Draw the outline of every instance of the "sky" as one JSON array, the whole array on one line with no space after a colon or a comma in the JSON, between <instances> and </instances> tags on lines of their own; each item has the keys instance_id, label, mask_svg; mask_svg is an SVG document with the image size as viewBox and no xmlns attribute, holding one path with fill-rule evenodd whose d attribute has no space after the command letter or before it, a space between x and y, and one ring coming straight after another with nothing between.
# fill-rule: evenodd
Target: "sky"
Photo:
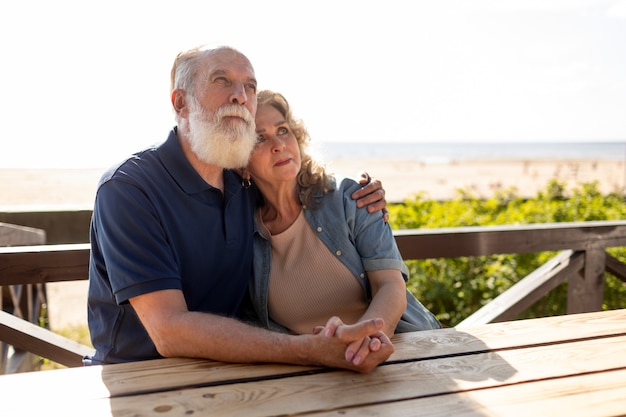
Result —
<instances>
[{"instance_id":1,"label":"sky","mask_svg":"<svg viewBox=\"0 0 626 417\"><path fill-rule=\"evenodd\" d=\"M0 152L0 168L29 167L106 167L134 152L164 140L174 123L169 96L169 74L177 52L204 44L235 46L252 60L260 88L282 92L307 126L314 140L331 147L333 142L453 142L626 141L626 0L428 0L354 0L261 0L215 1L168 0L152 1L130 0L85 1L53 0L1 2L0 12L3 22L0 28L2 93L0 114L4 135Z\"/></svg>"}]
</instances>

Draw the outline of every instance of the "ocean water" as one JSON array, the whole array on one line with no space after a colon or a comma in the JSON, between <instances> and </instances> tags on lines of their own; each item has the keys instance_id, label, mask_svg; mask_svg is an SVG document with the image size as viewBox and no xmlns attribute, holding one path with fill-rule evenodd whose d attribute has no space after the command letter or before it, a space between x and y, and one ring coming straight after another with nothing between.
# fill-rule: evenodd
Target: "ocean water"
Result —
<instances>
[{"instance_id":1,"label":"ocean water","mask_svg":"<svg viewBox=\"0 0 626 417\"><path fill-rule=\"evenodd\" d=\"M573 160L578 159L617 160L626 160L626 141L624 142L563 142L541 143L536 142L522 143L473 143L469 142L453 143L365 143L343 142L321 143L316 146L325 159L354 158L373 158L406 159L429 163L444 163L452 161L462 161L482 159L534 160L545 159Z\"/></svg>"}]
</instances>

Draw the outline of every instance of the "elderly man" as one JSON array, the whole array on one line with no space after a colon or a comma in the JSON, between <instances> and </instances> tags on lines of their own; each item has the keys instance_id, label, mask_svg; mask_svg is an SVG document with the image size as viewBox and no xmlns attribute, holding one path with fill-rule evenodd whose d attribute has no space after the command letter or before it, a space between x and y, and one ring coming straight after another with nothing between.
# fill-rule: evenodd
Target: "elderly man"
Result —
<instances>
[{"instance_id":1,"label":"elderly man","mask_svg":"<svg viewBox=\"0 0 626 417\"><path fill-rule=\"evenodd\" d=\"M256 141L254 121L257 83L252 65L244 55L229 46L209 50L195 49L179 54L171 71L171 98L177 124L163 144L136 154L104 174L98 187L91 227L91 250L88 307L89 328L96 352L86 363L113 363L167 357L191 357L233 362L275 362L336 367L368 373L393 353L393 347L382 331L382 320L376 319L348 326L333 317L321 333L300 336L280 334L251 326L237 319L252 272L253 213L256 193L253 187L247 187L234 169L245 166ZM371 211L385 206L379 182L366 187L353 197L362 199L361 205L380 200L366 208Z\"/></svg>"}]
</instances>

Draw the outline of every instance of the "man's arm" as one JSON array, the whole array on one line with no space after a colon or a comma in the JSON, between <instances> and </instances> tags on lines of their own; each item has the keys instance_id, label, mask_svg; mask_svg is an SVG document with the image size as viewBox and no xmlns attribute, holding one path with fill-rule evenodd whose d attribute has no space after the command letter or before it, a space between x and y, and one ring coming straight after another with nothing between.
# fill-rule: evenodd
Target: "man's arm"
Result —
<instances>
[{"instance_id":1,"label":"man's arm","mask_svg":"<svg viewBox=\"0 0 626 417\"><path fill-rule=\"evenodd\" d=\"M287 335L251 326L234 319L201 312L188 312L182 292L175 290L163 290L134 297L130 301L160 354L165 357L187 357L204 358L228 362L248 363L261 362L324 366L347 369L366 373L371 371L390 356L394 349L388 338L381 331L385 323L381 319L364 321L356 325L346 326L340 325L333 329L332 337L324 332L314 335ZM370 352L363 358L353 352L347 352L345 347L352 342L363 339L370 335L375 336L380 342L380 348L374 352Z\"/></svg>"}]
</instances>

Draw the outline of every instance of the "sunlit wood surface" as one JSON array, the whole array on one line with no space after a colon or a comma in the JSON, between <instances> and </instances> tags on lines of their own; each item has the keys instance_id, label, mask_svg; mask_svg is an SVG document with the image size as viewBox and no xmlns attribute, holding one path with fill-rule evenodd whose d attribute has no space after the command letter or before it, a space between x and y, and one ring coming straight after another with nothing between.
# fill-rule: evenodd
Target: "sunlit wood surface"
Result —
<instances>
[{"instance_id":1,"label":"sunlit wood surface","mask_svg":"<svg viewBox=\"0 0 626 417\"><path fill-rule=\"evenodd\" d=\"M609 416L626 414L626 309L564 316L404 334L394 337L396 351L386 363L367 375L323 368L279 365L242 365L190 359L167 359L116 365L86 367L0 376L0 415L129 416L184 416L195 415L250 416L288 415L301 416L525 416L532 415Z\"/></svg>"}]
</instances>

